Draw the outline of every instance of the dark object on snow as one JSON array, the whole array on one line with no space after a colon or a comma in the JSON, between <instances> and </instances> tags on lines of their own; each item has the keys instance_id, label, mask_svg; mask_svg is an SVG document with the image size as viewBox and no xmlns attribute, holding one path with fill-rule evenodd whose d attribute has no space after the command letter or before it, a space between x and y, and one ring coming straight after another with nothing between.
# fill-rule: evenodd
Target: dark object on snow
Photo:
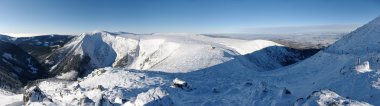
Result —
<instances>
[{"instance_id":1,"label":"dark object on snow","mask_svg":"<svg viewBox=\"0 0 380 106\"><path fill-rule=\"evenodd\" d=\"M94 106L95 104L95 102L90 99L86 96L84 96L84 97L80 99L80 106Z\"/></svg>"},{"instance_id":2,"label":"dark object on snow","mask_svg":"<svg viewBox=\"0 0 380 106\"><path fill-rule=\"evenodd\" d=\"M219 91L215 88L213 88L213 93L220 93L220 91Z\"/></svg>"},{"instance_id":3,"label":"dark object on snow","mask_svg":"<svg viewBox=\"0 0 380 106\"><path fill-rule=\"evenodd\" d=\"M284 94L290 95L291 93L288 89L284 88Z\"/></svg>"},{"instance_id":4,"label":"dark object on snow","mask_svg":"<svg viewBox=\"0 0 380 106\"><path fill-rule=\"evenodd\" d=\"M50 99L44 94L43 93L38 86L34 86L27 90L26 91L23 96L23 100L25 103L30 102L36 102L49 101L51 102L52 100Z\"/></svg>"},{"instance_id":5,"label":"dark object on snow","mask_svg":"<svg viewBox=\"0 0 380 106\"><path fill-rule=\"evenodd\" d=\"M252 86L254 84L250 82L247 82L243 85L248 86Z\"/></svg>"}]
</instances>

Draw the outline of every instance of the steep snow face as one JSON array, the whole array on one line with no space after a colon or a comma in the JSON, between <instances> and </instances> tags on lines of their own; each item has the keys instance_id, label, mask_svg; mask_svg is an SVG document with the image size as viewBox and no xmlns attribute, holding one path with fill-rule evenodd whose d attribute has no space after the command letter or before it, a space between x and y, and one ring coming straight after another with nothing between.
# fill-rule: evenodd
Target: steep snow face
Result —
<instances>
[{"instance_id":1,"label":"steep snow face","mask_svg":"<svg viewBox=\"0 0 380 106\"><path fill-rule=\"evenodd\" d=\"M166 39L140 39L139 46L139 53L136 59L133 63L134 63L131 67L131 68L138 69L147 69L151 68L165 59L171 55L176 49L180 47L180 44L172 42L168 42L164 40Z\"/></svg>"},{"instance_id":2,"label":"steep snow face","mask_svg":"<svg viewBox=\"0 0 380 106\"><path fill-rule=\"evenodd\" d=\"M138 44L138 40L133 39L115 35L111 33L106 32L102 31L104 32L99 32L85 33L75 38L63 47L58 50L49 57L49 62L52 62L51 67L51 72L57 74L68 72L74 70L78 71L80 76L84 76L88 74L92 70L96 68L111 66L116 66L122 63L121 60L126 57L135 57ZM127 65L131 63L129 61L125 63Z\"/></svg>"},{"instance_id":3,"label":"steep snow face","mask_svg":"<svg viewBox=\"0 0 380 106\"><path fill-rule=\"evenodd\" d=\"M85 34L87 33L83 34L78 38L79 42L78 41L74 41L70 44L73 45L78 45L78 42L80 46L74 50L76 54L85 55L90 57L91 59L91 64L98 67L104 67L114 65L125 56L128 54L135 54L138 43L138 41L133 39L130 39L114 35L110 33L104 32L94 32L96 33Z\"/></svg>"},{"instance_id":4,"label":"steep snow face","mask_svg":"<svg viewBox=\"0 0 380 106\"><path fill-rule=\"evenodd\" d=\"M326 51L331 52L333 52L341 54L358 54L365 55L372 52L378 52L380 49L379 43L380 35L379 37L380 31L380 17L378 17L367 24L350 33L342 38L333 45L326 50Z\"/></svg>"}]
</instances>

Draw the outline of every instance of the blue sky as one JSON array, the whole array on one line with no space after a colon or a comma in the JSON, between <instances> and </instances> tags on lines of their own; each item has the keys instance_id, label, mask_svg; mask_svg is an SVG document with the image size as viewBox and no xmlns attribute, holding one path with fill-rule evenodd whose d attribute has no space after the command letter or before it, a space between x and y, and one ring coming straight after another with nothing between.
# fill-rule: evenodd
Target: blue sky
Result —
<instances>
[{"instance_id":1,"label":"blue sky","mask_svg":"<svg viewBox=\"0 0 380 106\"><path fill-rule=\"evenodd\" d=\"M7 34L21 35L46 34L54 33L65 34L77 34L94 30L123 31L139 33L170 32L205 33L252 33L256 34L267 33L316 32L331 31L347 31L364 24L380 15L380 0L0 0L0 33Z\"/></svg>"}]
</instances>

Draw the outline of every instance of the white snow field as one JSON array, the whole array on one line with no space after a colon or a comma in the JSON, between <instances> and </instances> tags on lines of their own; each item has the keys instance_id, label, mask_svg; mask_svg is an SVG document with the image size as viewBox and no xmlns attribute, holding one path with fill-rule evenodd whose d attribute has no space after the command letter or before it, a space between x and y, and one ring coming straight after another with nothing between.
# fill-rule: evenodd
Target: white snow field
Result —
<instances>
[{"instance_id":1,"label":"white snow field","mask_svg":"<svg viewBox=\"0 0 380 106\"><path fill-rule=\"evenodd\" d=\"M281 45L271 41L261 40L243 40L219 38L213 38L201 35L191 34L176 34L166 33L147 35L122 34L105 32L104 30L99 32L85 33L74 39L63 47L58 50L61 51L68 51L68 54L73 55L80 55L83 59L85 55L90 58L89 62L90 68L100 68L109 66L140 70L158 71L172 73L183 73L195 71L204 68L227 62L228 61L233 60L239 64L243 61L249 61L246 59L235 59L242 55L248 55L252 53L268 47L275 47L276 52L291 56L297 55L289 52L286 48ZM252 67L279 67L281 66L280 62L276 62L255 66L258 64L248 64L251 62L243 62L243 63ZM57 65L68 64L65 62L60 62L65 60L64 58L60 58L57 60L49 60L49 62L54 62L56 65L49 70L54 70ZM263 58L260 60L267 60L271 58L275 58L277 56L270 56L272 53L261 53L262 56L255 56L258 58ZM85 73L89 73L93 70L88 70L90 71Z\"/></svg>"},{"instance_id":2,"label":"white snow field","mask_svg":"<svg viewBox=\"0 0 380 106\"><path fill-rule=\"evenodd\" d=\"M240 40L228 38L213 38L201 35L183 34L158 34L137 36L125 34L115 35L105 32L84 33L62 48L70 49L78 54L88 54L91 59L91 63L100 68L94 70L84 78L80 78L75 81L61 80L69 77L69 72L53 78L40 81L37 86L29 88L26 94L31 95L24 105L97 105L110 106L114 105L133 106L172 106L176 105L183 106L219 106L223 105L254 106L287 106L291 105L300 106L332 106L336 105L351 106L363 106L380 105L380 21L379 17L345 36L332 45L313 56L305 60L282 68L268 69L241 55L260 53L265 48L275 47L280 52L284 52L285 47L274 42L262 40ZM276 61L261 53L257 60L264 61L271 61L266 63L276 64ZM116 67L119 61L128 54L131 59L121 67ZM19 103L20 100L11 100L7 103Z\"/></svg>"}]
</instances>

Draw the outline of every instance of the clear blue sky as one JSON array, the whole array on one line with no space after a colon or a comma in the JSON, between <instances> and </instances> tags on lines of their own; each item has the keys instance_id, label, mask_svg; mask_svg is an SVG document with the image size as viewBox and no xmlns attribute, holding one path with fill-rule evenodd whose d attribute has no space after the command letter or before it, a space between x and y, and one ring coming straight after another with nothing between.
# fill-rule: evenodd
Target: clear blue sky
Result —
<instances>
[{"instance_id":1,"label":"clear blue sky","mask_svg":"<svg viewBox=\"0 0 380 106\"><path fill-rule=\"evenodd\" d=\"M330 27L339 30L345 30L365 23L380 15L380 0L0 0L0 33L29 34L46 34L50 33L71 34L77 34L94 30L123 31L139 33L166 32L214 33L265 33L276 32L281 33L282 30L274 30L281 28L295 29L304 28L322 28Z\"/></svg>"}]
</instances>

